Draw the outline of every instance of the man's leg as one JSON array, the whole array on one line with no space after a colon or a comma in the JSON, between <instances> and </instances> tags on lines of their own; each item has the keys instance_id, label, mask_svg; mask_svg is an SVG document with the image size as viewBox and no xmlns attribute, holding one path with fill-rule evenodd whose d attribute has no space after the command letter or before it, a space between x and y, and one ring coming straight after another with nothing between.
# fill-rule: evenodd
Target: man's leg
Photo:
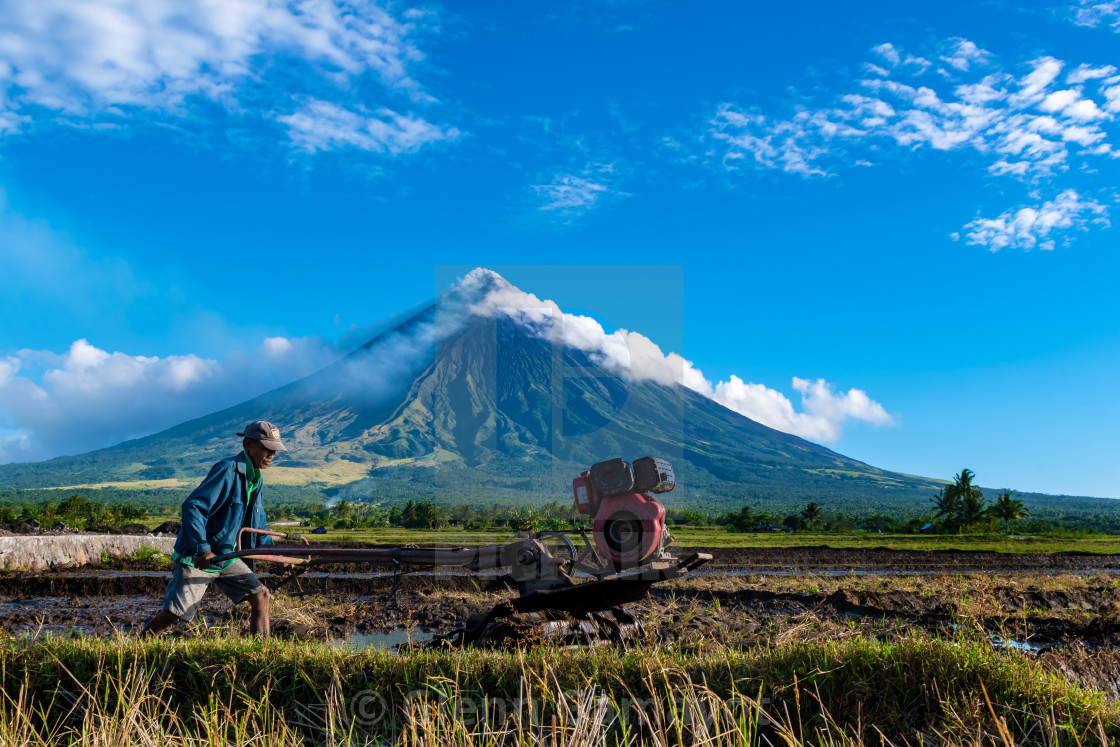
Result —
<instances>
[{"instance_id":1,"label":"man's leg","mask_svg":"<svg viewBox=\"0 0 1120 747\"><path fill-rule=\"evenodd\" d=\"M141 631L141 635L158 635L179 620L188 621L194 617L207 587L211 580L210 575L191 567L176 563L165 596L163 608L151 616Z\"/></svg>"},{"instance_id":2,"label":"man's leg","mask_svg":"<svg viewBox=\"0 0 1120 747\"><path fill-rule=\"evenodd\" d=\"M250 633L267 638L270 634L270 619L269 615L270 593L266 587L262 587L260 591L247 597L250 608Z\"/></svg>"},{"instance_id":3,"label":"man's leg","mask_svg":"<svg viewBox=\"0 0 1120 747\"><path fill-rule=\"evenodd\" d=\"M270 632L270 621L269 614L270 592L242 559L237 559L217 575L216 583L235 605L246 600L250 607L250 631L255 635L268 636Z\"/></svg>"},{"instance_id":4,"label":"man's leg","mask_svg":"<svg viewBox=\"0 0 1120 747\"><path fill-rule=\"evenodd\" d=\"M145 624L140 635L149 636L158 635L180 619L177 615L165 609L161 609L153 614Z\"/></svg>"}]
</instances>

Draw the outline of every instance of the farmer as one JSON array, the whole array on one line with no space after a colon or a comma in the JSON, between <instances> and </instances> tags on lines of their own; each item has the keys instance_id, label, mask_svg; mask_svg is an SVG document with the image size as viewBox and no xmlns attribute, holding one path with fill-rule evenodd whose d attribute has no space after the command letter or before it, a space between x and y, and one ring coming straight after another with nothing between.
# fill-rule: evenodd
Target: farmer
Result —
<instances>
[{"instance_id":1,"label":"farmer","mask_svg":"<svg viewBox=\"0 0 1120 747\"><path fill-rule=\"evenodd\" d=\"M182 504L182 524L172 555L174 567L161 610L152 615L143 628L142 634L158 634L177 621L189 621L194 618L206 590L212 581L235 605L247 599L251 611L250 631L263 637L269 634L269 592L245 561L236 559L215 566L209 561L216 556L234 551L240 530L244 527L268 529L261 499L263 486L262 471L268 469L277 451L287 451L280 439L279 430L268 421L258 420L248 424L239 436L243 436L243 452L217 462L203 481ZM249 532L242 535L242 550L273 542L269 536Z\"/></svg>"}]
</instances>

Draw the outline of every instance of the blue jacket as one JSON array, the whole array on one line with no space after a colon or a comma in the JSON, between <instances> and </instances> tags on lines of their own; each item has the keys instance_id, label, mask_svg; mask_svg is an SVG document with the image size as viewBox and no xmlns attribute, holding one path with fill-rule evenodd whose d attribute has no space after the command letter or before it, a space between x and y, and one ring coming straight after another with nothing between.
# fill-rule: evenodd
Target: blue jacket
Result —
<instances>
[{"instance_id":1,"label":"blue jacket","mask_svg":"<svg viewBox=\"0 0 1120 747\"><path fill-rule=\"evenodd\" d=\"M248 505L245 455L243 453L222 460L214 465L205 479L188 497L182 505L182 524L174 549L181 556L190 557L209 550L218 555L234 551L238 533L242 527L268 529L262 502L263 479L254 494L252 504ZM272 537L247 532L242 539L242 550L272 543Z\"/></svg>"}]
</instances>

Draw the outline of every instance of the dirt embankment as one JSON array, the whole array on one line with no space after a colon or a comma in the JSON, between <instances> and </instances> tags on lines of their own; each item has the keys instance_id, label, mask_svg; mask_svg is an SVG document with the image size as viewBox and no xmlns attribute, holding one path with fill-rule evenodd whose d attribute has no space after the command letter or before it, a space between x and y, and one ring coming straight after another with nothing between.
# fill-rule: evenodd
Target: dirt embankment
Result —
<instances>
[{"instance_id":1,"label":"dirt embankment","mask_svg":"<svg viewBox=\"0 0 1120 747\"><path fill-rule=\"evenodd\" d=\"M163 596L170 576L170 569L165 567L163 572L97 571L62 573L0 573L0 599L24 599L42 597ZM400 576L397 593L437 594L447 592L496 593L510 588L500 576L447 575ZM296 596L313 594L348 595L390 594L394 580L389 576L369 577L344 577L310 574L300 578L297 584L288 584L284 591ZM265 583L270 584L273 578L267 574L261 574Z\"/></svg>"},{"instance_id":2,"label":"dirt embankment","mask_svg":"<svg viewBox=\"0 0 1120 747\"><path fill-rule=\"evenodd\" d=\"M929 551L898 550L883 548L853 549L837 549L824 546L790 548L737 548L673 547L674 556L683 557L694 552L711 553L714 559L703 569L744 572L839 571L851 570L928 572L983 571L1079 571L1120 569L1120 555L1102 555L1087 553L1007 553L947 550ZM386 566L373 566L367 563L343 563L330 565L331 573L355 573L388 572ZM390 545L374 545L340 542L331 547L394 547ZM426 570L418 567L404 570ZM289 542L277 546L290 546Z\"/></svg>"}]
</instances>

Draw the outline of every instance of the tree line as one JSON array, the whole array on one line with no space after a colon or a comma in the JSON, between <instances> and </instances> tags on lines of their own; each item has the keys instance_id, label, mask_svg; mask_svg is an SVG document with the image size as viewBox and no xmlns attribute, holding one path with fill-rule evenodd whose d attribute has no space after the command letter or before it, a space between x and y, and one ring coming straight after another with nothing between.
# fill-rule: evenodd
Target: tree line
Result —
<instances>
[{"instance_id":1,"label":"tree line","mask_svg":"<svg viewBox=\"0 0 1120 747\"><path fill-rule=\"evenodd\" d=\"M1001 490L992 504L975 483L975 473L964 468L953 480L930 498L932 506L924 517L902 518L885 514L857 516L834 512L828 514L817 502L809 502L802 511L778 517L765 512L754 512L750 506L743 506L739 511L710 516L687 510L669 512L672 517L681 523L697 526L720 526L732 531L745 532L776 531L874 531L896 533L923 531L950 533L979 530L993 531L1000 522L1005 533L1010 532L1011 526L1030 517L1030 513L1015 491L1009 489ZM1063 526L1060 521L1049 520L1033 523L1027 527L1028 531L1049 531Z\"/></svg>"},{"instance_id":2,"label":"tree line","mask_svg":"<svg viewBox=\"0 0 1120 747\"><path fill-rule=\"evenodd\" d=\"M496 503L488 507L465 505L445 506L429 501L409 500L402 505L387 507L342 499L317 509L305 515L307 524L339 529L358 528L393 527L423 529L460 528L471 531L508 528L517 531L560 531L590 525L587 517L575 511L574 506L553 501L539 507L525 506L503 506Z\"/></svg>"},{"instance_id":3,"label":"tree line","mask_svg":"<svg viewBox=\"0 0 1120 747\"><path fill-rule=\"evenodd\" d=\"M1056 530L1091 531L1120 528L1120 524L1105 516L1086 515L1073 509L1065 516L1045 510L1034 517L1014 490L1001 490L991 503L975 482L975 473L965 468L910 516L882 513L856 513L834 510L812 501L799 510L773 514L744 504L737 510L711 514L688 508L666 507L667 524L677 527L711 527L737 532L809 531L842 533L860 531L892 533L993 531L998 527L1009 533L1014 524L1027 533L1042 533ZM266 500L269 521L299 520L313 526L336 528L399 527L421 529L459 528L470 531L512 529L516 531L559 531L590 525L590 518L577 512L571 503L552 501L540 506L499 504L480 506L466 504L443 505L430 500L408 500L392 506L335 498L329 503L307 499L276 504ZM48 527L60 521L75 528L143 522L151 515L146 507L126 502L97 501L76 493L57 504L50 500L37 503L4 501L0 508L0 523L28 522Z\"/></svg>"},{"instance_id":4,"label":"tree line","mask_svg":"<svg viewBox=\"0 0 1120 747\"><path fill-rule=\"evenodd\" d=\"M107 503L97 502L76 493L57 504L48 500L37 506L30 504L0 506L0 522L11 524L25 523L47 527L61 522L72 528L83 529L94 526L118 526L123 524L141 522L148 518L148 513L145 508L127 503Z\"/></svg>"}]
</instances>

